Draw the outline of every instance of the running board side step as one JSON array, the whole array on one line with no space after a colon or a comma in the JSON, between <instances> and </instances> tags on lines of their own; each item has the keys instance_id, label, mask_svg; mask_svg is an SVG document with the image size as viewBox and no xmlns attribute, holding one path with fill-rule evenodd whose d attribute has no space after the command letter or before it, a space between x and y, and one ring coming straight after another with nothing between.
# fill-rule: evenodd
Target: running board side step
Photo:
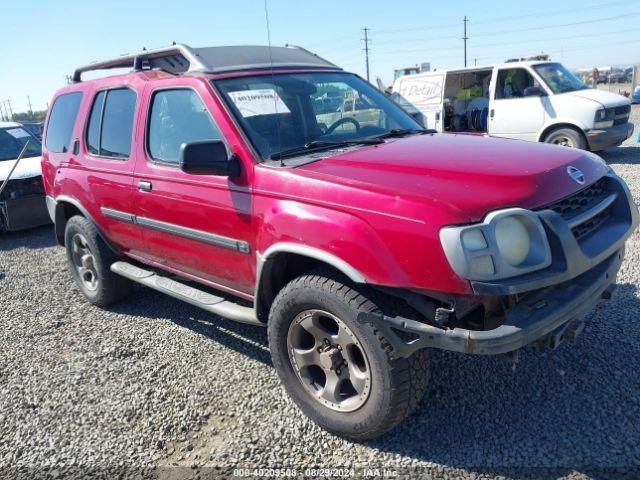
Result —
<instances>
[{"instance_id":1,"label":"running board side step","mask_svg":"<svg viewBox=\"0 0 640 480\"><path fill-rule=\"evenodd\" d=\"M119 261L112 264L110 268L113 272L131 280L156 290L230 320L255 325L264 326L266 325L258 320L253 308L242 306L220 297L157 274L152 271L146 270L126 262Z\"/></svg>"}]
</instances>

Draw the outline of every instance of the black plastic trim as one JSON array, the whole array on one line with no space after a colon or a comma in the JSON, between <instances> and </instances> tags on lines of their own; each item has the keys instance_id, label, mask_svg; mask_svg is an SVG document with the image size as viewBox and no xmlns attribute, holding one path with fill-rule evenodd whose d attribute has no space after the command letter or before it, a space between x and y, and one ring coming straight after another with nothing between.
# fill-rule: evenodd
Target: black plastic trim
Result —
<instances>
[{"instance_id":1,"label":"black plastic trim","mask_svg":"<svg viewBox=\"0 0 640 480\"><path fill-rule=\"evenodd\" d=\"M565 328L575 321L579 321L594 308L601 299L609 299L613 290L613 284L622 262L623 248L596 267L571 281L538 290L523 296L516 305L506 310L506 321L500 326L491 330L471 330L459 328L448 329L440 328L402 317L388 317L378 313L360 313L357 320L361 323L369 323L379 330L392 347L391 357L410 357L416 351L423 348L433 348L469 354L494 355L509 353ZM398 332L403 332L414 339L406 340L407 335L399 336Z\"/></svg>"}]
</instances>

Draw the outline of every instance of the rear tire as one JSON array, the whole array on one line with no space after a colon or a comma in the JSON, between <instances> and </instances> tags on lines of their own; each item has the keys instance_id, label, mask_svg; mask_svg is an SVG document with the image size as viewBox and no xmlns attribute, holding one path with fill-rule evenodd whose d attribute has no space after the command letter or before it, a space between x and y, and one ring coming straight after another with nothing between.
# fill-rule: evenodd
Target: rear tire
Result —
<instances>
[{"instance_id":1,"label":"rear tire","mask_svg":"<svg viewBox=\"0 0 640 480\"><path fill-rule=\"evenodd\" d=\"M111 272L110 265L119 259L100 236L94 224L86 218L78 215L68 220L65 229L65 243L69 268L76 283L86 298L92 303L99 306L107 306L129 295L132 290L132 281Z\"/></svg>"},{"instance_id":2,"label":"rear tire","mask_svg":"<svg viewBox=\"0 0 640 480\"><path fill-rule=\"evenodd\" d=\"M398 302L379 299L374 291L351 285L347 280L329 271L320 271L294 279L283 288L274 301L270 311L268 327L269 344L274 365L287 392L303 413L324 429L336 434L360 440L375 438L392 429L414 410L426 391L428 377L427 350L420 350L408 358L390 358L392 348L382 335L369 324L360 324L356 319L359 312L383 311L391 315L403 314L397 310L402 307ZM306 337L307 344L301 351L291 343L290 328L299 328L301 318L319 311L325 313L317 325L332 330L339 333L323 333L325 341L318 343L317 337ZM323 349L324 358L315 367L304 370L311 375L302 374L295 359L298 351L314 355L318 348ZM333 372L338 373L340 385L348 385L344 392L339 388L338 402L333 403L321 400ZM329 367L326 358L342 358L342 376L339 368ZM369 382L351 382L354 371L357 377L368 376ZM346 337L348 346L341 348L339 337ZM328 353L326 339L337 346ZM359 370L351 370L357 363ZM345 382L344 375L348 375L349 382ZM359 384L365 386L360 389L354 387ZM355 350L355 354L347 353L351 349Z\"/></svg>"},{"instance_id":3,"label":"rear tire","mask_svg":"<svg viewBox=\"0 0 640 480\"><path fill-rule=\"evenodd\" d=\"M544 141L547 143L574 148L582 149L586 149L587 145L585 140L581 133L575 129L566 127L568 128L560 128L553 130L546 136Z\"/></svg>"}]
</instances>

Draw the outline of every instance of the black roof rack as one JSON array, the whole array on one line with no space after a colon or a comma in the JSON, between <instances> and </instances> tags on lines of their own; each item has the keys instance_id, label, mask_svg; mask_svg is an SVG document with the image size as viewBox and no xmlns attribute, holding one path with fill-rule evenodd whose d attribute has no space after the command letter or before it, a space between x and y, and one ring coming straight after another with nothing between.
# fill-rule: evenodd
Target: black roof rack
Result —
<instances>
[{"instance_id":1,"label":"black roof rack","mask_svg":"<svg viewBox=\"0 0 640 480\"><path fill-rule=\"evenodd\" d=\"M275 47L263 46L229 46L198 48L192 48L183 44L175 44L167 47L151 50L145 50L136 54L127 54L114 59L100 62L95 62L75 70L73 77L73 82L80 82L82 74L86 72L118 68L131 68L135 70L158 69L174 74L191 73L218 73L242 70L259 69L303 68L318 69L340 69L336 65L303 48L296 46Z\"/></svg>"}]
</instances>

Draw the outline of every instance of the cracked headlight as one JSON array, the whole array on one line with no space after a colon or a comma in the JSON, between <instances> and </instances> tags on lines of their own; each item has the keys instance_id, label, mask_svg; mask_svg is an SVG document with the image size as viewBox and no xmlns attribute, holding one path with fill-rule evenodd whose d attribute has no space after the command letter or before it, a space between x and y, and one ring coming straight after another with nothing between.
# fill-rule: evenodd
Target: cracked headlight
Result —
<instances>
[{"instance_id":1,"label":"cracked headlight","mask_svg":"<svg viewBox=\"0 0 640 480\"><path fill-rule=\"evenodd\" d=\"M528 210L517 208L512 208L489 213L482 223L465 226L443 227L440 232L440 240L447 258L452 268L459 276L471 280L493 280L513 277L544 268L551 264L551 254L545 231L537 214Z\"/></svg>"}]
</instances>

